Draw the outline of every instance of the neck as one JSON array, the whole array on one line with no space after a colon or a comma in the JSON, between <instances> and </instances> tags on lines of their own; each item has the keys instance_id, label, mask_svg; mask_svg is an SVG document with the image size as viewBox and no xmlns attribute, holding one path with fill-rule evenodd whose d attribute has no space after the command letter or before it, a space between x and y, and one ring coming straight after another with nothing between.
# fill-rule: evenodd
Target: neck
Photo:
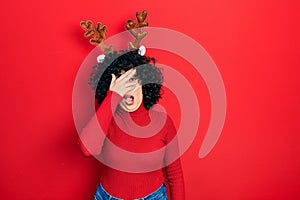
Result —
<instances>
[{"instance_id":1,"label":"neck","mask_svg":"<svg viewBox=\"0 0 300 200\"><path fill-rule=\"evenodd\" d=\"M126 111L119 106L118 105L117 113L122 114L128 114L133 117L137 116L138 118L138 116L147 115L149 112L145 107L143 103L142 103L137 110L136 110L132 112L130 112Z\"/></svg>"}]
</instances>

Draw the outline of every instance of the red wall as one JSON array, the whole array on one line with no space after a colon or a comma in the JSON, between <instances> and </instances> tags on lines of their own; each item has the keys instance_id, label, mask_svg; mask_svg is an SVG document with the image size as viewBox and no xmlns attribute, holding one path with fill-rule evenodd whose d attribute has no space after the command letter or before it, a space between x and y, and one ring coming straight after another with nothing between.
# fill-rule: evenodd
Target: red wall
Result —
<instances>
[{"instance_id":1,"label":"red wall","mask_svg":"<svg viewBox=\"0 0 300 200\"><path fill-rule=\"evenodd\" d=\"M1 71L0 75L1 99L1 131L0 199L43 199L47 200L60 199L86 200L91 199L98 183L100 163L92 158L84 158L76 144L77 135L72 116L72 90L76 74L83 60L93 48L82 36L83 32L78 25L81 20L90 19L94 21L101 21L109 26L108 37L123 30L121 23L134 16L135 11L147 9L149 13L148 20L151 26L168 28L179 31L191 37L203 46L215 61L224 80L227 98L227 114L224 128L218 143L210 154L202 160L197 157L208 124L210 108L204 105L209 105L209 97L204 88L201 103L201 121L198 134L193 144L182 157L184 174L186 182L187 199L229 199L233 200L273 199L300 199L299 189L300 185L300 127L299 123L300 103L299 85L300 61L300 27L299 1L264 1L254 0L245 2L237 0L225 1L216 0L206 1L189 0L185 1L102 1L33 1L10 0L0 2L1 36ZM160 61L170 65L184 63L178 58L170 59L168 54L160 53ZM202 82L200 89L205 87Z\"/></svg>"}]
</instances>

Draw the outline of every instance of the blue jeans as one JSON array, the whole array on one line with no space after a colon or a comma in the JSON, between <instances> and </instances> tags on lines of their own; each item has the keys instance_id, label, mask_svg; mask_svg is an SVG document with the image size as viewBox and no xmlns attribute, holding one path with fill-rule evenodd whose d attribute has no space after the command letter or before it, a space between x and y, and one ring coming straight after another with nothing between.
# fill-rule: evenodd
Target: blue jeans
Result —
<instances>
[{"instance_id":1,"label":"blue jeans","mask_svg":"<svg viewBox=\"0 0 300 200\"><path fill-rule=\"evenodd\" d=\"M157 190L150 194L144 197L135 200L167 200L166 187L164 182ZM112 196L103 189L101 182L94 196L94 200L120 200L122 199L118 198Z\"/></svg>"}]
</instances>

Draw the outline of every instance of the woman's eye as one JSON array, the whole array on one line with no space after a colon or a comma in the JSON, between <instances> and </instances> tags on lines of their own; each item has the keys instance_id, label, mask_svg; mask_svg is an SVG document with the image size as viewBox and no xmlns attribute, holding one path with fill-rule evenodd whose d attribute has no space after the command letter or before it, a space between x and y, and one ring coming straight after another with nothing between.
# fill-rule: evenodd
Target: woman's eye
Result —
<instances>
[{"instance_id":1,"label":"woman's eye","mask_svg":"<svg viewBox=\"0 0 300 200\"><path fill-rule=\"evenodd\" d=\"M130 77L129 81L133 81L137 80L137 78L133 78L135 77L131 78Z\"/></svg>"}]
</instances>

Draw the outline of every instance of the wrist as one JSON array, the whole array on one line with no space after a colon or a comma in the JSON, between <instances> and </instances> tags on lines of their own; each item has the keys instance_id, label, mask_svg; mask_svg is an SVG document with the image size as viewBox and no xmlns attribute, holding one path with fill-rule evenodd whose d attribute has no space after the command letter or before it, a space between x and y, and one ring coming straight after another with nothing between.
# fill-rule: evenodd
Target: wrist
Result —
<instances>
[{"instance_id":1,"label":"wrist","mask_svg":"<svg viewBox=\"0 0 300 200\"><path fill-rule=\"evenodd\" d=\"M122 98L123 98L124 94L121 93L116 90L112 89L109 89L109 91L118 95Z\"/></svg>"}]
</instances>

